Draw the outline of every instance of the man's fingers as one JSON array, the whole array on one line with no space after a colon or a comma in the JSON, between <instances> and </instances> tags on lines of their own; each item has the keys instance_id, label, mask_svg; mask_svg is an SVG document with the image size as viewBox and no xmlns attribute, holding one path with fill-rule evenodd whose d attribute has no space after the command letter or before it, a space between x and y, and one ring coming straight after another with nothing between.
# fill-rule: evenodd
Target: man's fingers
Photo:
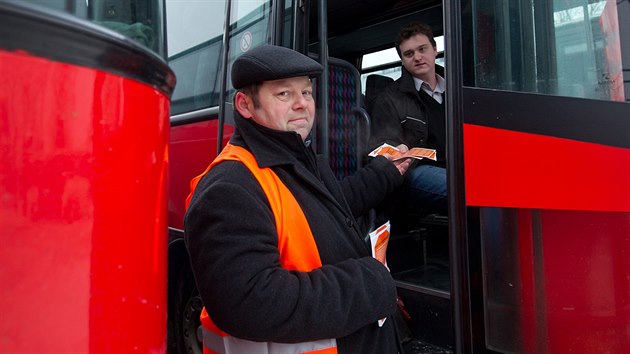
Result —
<instances>
[{"instance_id":1,"label":"man's fingers","mask_svg":"<svg viewBox=\"0 0 630 354\"><path fill-rule=\"evenodd\" d=\"M407 152L409 149L405 144L401 144L396 147L401 153Z\"/></svg>"}]
</instances>

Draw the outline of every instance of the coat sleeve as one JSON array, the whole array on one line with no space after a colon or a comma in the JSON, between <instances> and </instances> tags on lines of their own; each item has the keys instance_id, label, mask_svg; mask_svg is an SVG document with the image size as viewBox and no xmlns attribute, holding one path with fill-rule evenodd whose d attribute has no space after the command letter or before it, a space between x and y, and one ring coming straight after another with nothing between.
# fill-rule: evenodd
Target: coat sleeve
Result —
<instances>
[{"instance_id":1,"label":"coat sleeve","mask_svg":"<svg viewBox=\"0 0 630 354\"><path fill-rule=\"evenodd\" d=\"M354 216L357 218L363 215L380 204L393 192L395 188L401 185L403 181L403 177L395 166L383 156L374 157L364 168L358 170L354 175L346 177L341 183L343 193Z\"/></svg>"},{"instance_id":2,"label":"coat sleeve","mask_svg":"<svg viewBox=\"0 0 630 354\"><path fill-rule=\"evenodd\" d=\"M224 162L214 167L198 186L185 217L185 238L198 288L206 309L219 328L237 337L254 341L298 342L345 336L394 312L396 295L395 285L387 269L371 257L346 260L336 264L329 264L309 272L288 271L280 266L276 230L273 216L265 195L252 174L239 162Z\"/></svg>"}]
</instances>

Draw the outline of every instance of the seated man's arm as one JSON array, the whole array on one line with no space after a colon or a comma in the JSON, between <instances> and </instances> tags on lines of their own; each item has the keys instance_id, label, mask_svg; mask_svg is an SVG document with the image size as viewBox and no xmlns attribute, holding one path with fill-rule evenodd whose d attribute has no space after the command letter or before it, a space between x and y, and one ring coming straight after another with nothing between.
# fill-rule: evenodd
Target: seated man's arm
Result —
<instances>
[{"instance_id":1,"label":"seated man's arm","mask_svg":"<svg viewBox=\"0 0 630 354\"><path fill-rule=\"evenodd\" d=\"M400 120L400 114L401 114L392 99L387 94L382 94L375 102L373 111L371 117L371 133L369 145L369 152L384 143L396 146L403 143L409 146L404 140L404 132Z\"/></svg>"}]
</instances>

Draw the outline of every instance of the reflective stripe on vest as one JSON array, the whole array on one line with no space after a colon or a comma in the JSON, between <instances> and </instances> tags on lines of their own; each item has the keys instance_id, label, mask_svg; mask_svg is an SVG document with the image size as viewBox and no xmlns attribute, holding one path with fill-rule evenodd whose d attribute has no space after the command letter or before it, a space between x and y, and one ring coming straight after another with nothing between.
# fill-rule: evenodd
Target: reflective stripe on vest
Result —
<instances>
[{"instance_id":1,"label":"reflective stripe on vest","mask_svg":"<svg viewBox=\"0 0 630 354\"><path fill-rule=\"evenodd\" d=\"M336 354L336 339L327 339L302 343L285 343L263 342L255 342L237 338L232 336L221 336L203 327L203 336L204 354L228 354L232 353L255 354L272 354L276 353L289 354L307 353L312 354Z\"/></svg>"},{"instance_id":2,"label":"reflective stripe on vest","mask_svg":"<svg viewBox=\"0 0 630 354\"><path fill-rule=\"evenodd\" d=\"M257 180L265 193L274 215L278 237L278 243L281 266L286 269L306 272L321 267L321 260L310 228L301 208L292 194L270 168L260 168L252 154L247 150L236 145L228 144L202 174L194 178L191 182L191 192L186 201L187 208L197 184L212 167L221 162L228 160L241 162L250 170ZM306 353L329 354L337 353L335 338L303 343L288 343L254 342L233 337L222 331L212 322L204 306L201 316L201 320L203 329L204 353L223 353L227 354L240 353Z\"/></svg>"}]
</instances>

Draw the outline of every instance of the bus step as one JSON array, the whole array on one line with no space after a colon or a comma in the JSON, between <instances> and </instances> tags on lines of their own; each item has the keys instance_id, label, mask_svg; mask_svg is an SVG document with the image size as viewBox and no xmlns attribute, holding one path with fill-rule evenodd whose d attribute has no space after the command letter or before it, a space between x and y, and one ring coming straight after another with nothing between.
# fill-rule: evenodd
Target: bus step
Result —
<instances>
[{"instance_id":1,"label":"bus step","mask_svg":"<svg viewBox=\"0 0 630 354\"><path fill-rule=\"evenodd\" d=\"M402 345L403 346L404 354L449 354L454 353L450 347L442 347L427 343L421 341L416 339L414 339Z\"/></svg>"},{"instance_id":2,"label":"bus step","mask_svg":"<svg viewBox=\"0 0 630 354\"><path fill-rule=\"evenodd\" d=\"M426 348L433 348L428 345L438 348L444 348L448 349L452 344L451 308L450 305L450 292L438 289L420 286L402 281L396 281L398 294L404 305L404 309L409 315L410 319L405 322L409 330L403 331L404 325L399 325L399 332L404 344L408 339L412 342L419 342L412 347L423 348L419 343L427 344ZM405 353L425 353L422 351L405 351ZM427 353L432 353L432 351L424 351ZM444 351L436 351L436 353L441 353Z\"/></svg>"}]
</instances>

